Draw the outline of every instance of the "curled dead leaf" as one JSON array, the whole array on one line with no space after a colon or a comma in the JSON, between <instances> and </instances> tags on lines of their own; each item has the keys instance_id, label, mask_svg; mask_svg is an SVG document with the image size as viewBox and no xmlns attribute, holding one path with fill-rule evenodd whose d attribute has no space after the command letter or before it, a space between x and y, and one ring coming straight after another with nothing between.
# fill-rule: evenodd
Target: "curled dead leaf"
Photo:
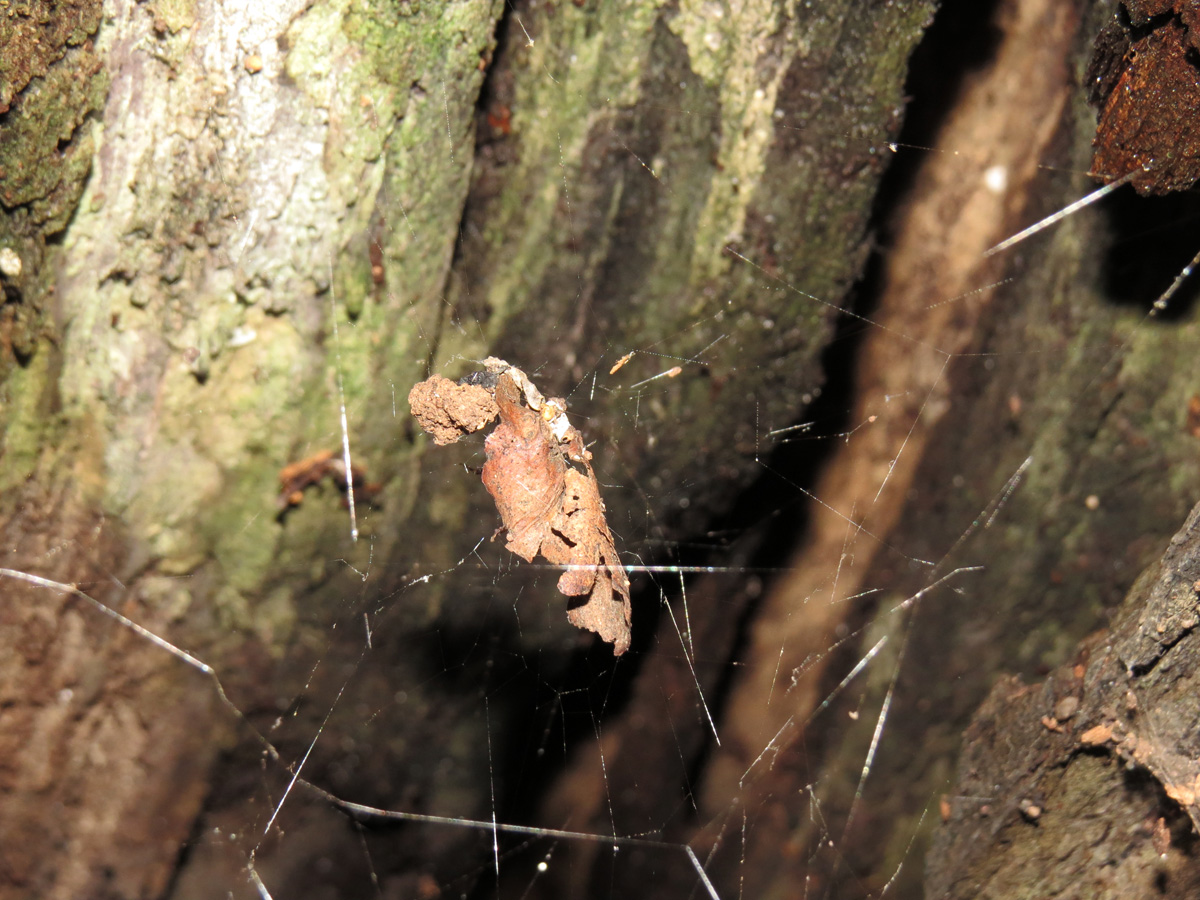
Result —
<instances>
[{"instance_id":1,"label":"curled dead leaf","mask_svg":"<svg viewBox=\"0 0 1200 900\"><path fill-rule=\"evenodd\" d=\"M543 397L524 372L500 359L485 359L486 374L456 383L437 375L415 386L408 396L414 417L437 444L447 444L483 427L498 415L500 422L484 442L487 458L482 474L483 483L495 501L507 535L506 548L531 563L539 555L563 570L557 589L572 600L567 615L573 625L599 634L619 656L630 647L631 613L628 576L618 558L591 461L578 430L567 420L565 400Z\"/></svg>"}]
</instances>

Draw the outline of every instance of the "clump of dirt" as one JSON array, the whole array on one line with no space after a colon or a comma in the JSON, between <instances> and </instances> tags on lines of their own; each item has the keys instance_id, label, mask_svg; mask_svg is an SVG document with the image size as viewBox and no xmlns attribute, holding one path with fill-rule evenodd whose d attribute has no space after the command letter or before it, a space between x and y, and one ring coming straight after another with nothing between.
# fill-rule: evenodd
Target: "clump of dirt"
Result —
<instances>
[{"instance_id":1,"label":"clump of dirt","mask_svg":"<svg viewBox=\"0 0 1200 900\"><path fill-rule=\"evenodd\" d=\"M412 387L409 397L411 411L438 446L452 444L464 435L481 430L497 416L498 409L491 392L476 384L458 384L438 374Z\"/></svg>"}]
</instances>

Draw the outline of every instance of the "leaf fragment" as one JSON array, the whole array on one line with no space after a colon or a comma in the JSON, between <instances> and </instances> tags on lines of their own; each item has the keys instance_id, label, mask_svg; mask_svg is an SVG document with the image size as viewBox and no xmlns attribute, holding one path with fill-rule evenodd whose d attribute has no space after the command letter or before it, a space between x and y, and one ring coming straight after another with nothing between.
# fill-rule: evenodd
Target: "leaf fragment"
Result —
<instances>
[{"instance_id":1,"label":"leaf fragment","mask_svg":"<svg viewBox=\"0 0 1200 900\"><path fill-rule=\"evenodd\" d=\"M567 417L565 400L544 397L524 372L502 360L491 358L483 361L488 375L456 383L437 375L414 386L409 397L413 414L437 444L447 444L483 427L498 415L500 422L485 441L486 460L481 480L494 499L507 534L506 547L530 563L539 555L564 570L556 586L569 599L568 620L577 627L598 633L620 656L630 647L631 613L629 578L617 555L588 450Z\"/></svg>"}]
</instances>

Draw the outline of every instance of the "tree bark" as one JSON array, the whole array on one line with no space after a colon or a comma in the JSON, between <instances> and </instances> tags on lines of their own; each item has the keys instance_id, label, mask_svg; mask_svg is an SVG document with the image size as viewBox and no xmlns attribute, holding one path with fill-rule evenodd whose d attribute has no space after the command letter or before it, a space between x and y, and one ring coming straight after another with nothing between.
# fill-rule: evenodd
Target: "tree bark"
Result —
<instances>
[{"instance_id":1,"label":"tree bark","mask_svg":"<svg viewBox=\"0 0 1200 900\"><path fill-rule=\"evenodd\" d=\"M512 741L518 710L479 711L473 686L506 676L491 663L539 653L546 674L562 669L580 647L546 578L521 571L501 597L461 561L496 521L480 491L453 474L470 453L430 455L394 398L432 370L461 374L464 360L496 354L543 368L546 394L563 393L586 419L601 478L630 486L605 496L616 531L650 535L625 549L642 559L723 507L756 468L757 435L792 422L799 397L821 386L820 354L865 258L870 207L899 121L906 60L934 4L747 5L715 20L702 4L515 6L496 34L502 3L225 2L168 3L79 4L78 24L42 59L36 22L62 12L36 3L6 19L5 45L29 60L25 81L5 81L8 122L44 138L5 166L3 242L20 264L6 263L3 458L4 568L60 582L62 591L7 577L4 670L4 896L176 896L252 889L252 871L286 894L311 884L311 846L333 861L355 837L328 806L285 793L293 771L343 796L368 797L378 806L459 816L491 813L488 746ZM287 463L346 446L378 493L350 519L336 490L314 492L280 515L277 476ZM401 893L455 872L465 839L458 833L372 848L376 874ZM71 585L210 665L222 685L74 594ZM630 387L666 369L655 355L636 356L617 378L602 375L623 351L646 348L684 366L681 377ZM551 596L513 623L509 605L523 582ZM52 130L35 119L46 96L66 110ZM16 192L13 169L47 174ZM354 680L354 709L337 705L348 678ZM358 884L335 864L329 882Z\"/></svg>"},{"instance_id":2,"label":"tree bark","mask_svg":"<svg viewBox=\"0 0 1200 900\"><path fill-rule=\"evenodd\" d=\"M999 680L967 729L954 796L931 850L927 884L931 898L998 898L1033 892L1040 897L1192 897L1200 887L1200 877L1191 850L1200 818L1200 776L1194 724L1199 713L1196 595L1200 589L1200 508L1195 507L1161 559L1138 579L1110 628L1090 637L1076 648L1073 658L1039 685L1025 685L1018 676Z\"/></svg>"},{"instance_id":3,"label":"tree bark","mask_svg":"<svg viewBox=\"0 0 1200 900\"><path fill-rule=\"evenodd\" d=\"M1085 191L1094 118L1081 89L1092 39L1114 12L1110 3L999 0L978 55L927 136L929 165L879 194L906 100L908 62L936 3L871 3L615 4L292 2L29 4L0 19L0 379L0 526L4 534L0 727L0 897L257 896L256 877L278 897L328 891L413 896L491 872L492 833L459 828L362 832L311 786L381 808L482 820L515 809L585 833L645 834L697 849L723 896L959 895L1045 884L1084 807L1106 796L1105 853L1132 848L1124 884L1145 884L1154 852L1166 854L1168 892L1186 896L1194 754L1172 729L1187 721L1192 615L1185 589L1135 588L1107 634L1087 640L1167 543L1200 489L1194 458L1196 327L1187 314L1146 319L1147 306L1179 270L1162 255L1123 243L1173 201L1134 200L1081 215L999 257L981 257L988 246ZM762 468L771 433L794 423L826 382L822 356L844 322L865 329L854 363L849 436L802 496L818 498L783 577L767 587L746 573L779 536L763 521L721 557L724 571L686 582L688 628L652 611L668 584L636 576L631 683L593 744L580 744L556 783L532 799L511 759L545 690L573 672L611 674L611 655L569 626L554 572L505 566L499 545L481 547L490 569L462 564L499 523L488 496L461 468L480 462L479 445L432 452L403 409L409 386L435 372L457 377L491 354L525 367L546 395L564 395L591 451L625 561L689 562L661 549L708 527ZM686 858L584 843L537 886L562 897L688 893L696 875ZM330 482L280 491L279 472L297 461L348 459L361 475L353 517ZM873 305L843 317L886 211ZM1161 577L1193 567L1191 519ZM1145 777L1120 782L1118 759ZM953 32L927 45L949 54Z\"/></svg>"},{"instance_id":4,"label":"tree bark","mask_svg":"<svg viewBox=\"0 0 1200 900\"><path fill-rule=\"evenodd\" d=\"M1005 2L994 5L985 41L937 128L913 142L934 147L888 225L879 297L853 375L855 398L846 440L810 491L818 503L787 572L757 607L716 720L722 746L712 744L702 713L686 727L666 714L666 700L687 692L687 674L664 642L646 668L641 692L603 737L607 792L596 791L594 758L582 754L548 809L562 816L593 801L596 829L610 818L642 827L674 798L695 796L697 809L670 834L693 843L723 896L923 896L923 853L938 825L941 802L956 812L940 834L939 872L965 877L967 840L946 841L981 788L974 776L956 790L951 781L963 729L997 677L1016 671L1035 677L1073 657L1078 640L1106 622L1137 574L1158 555L1200 488L1194 457L1194 327L1187 298L1166 321L1146 314L1195 250L1194 239L1135 243L1145 224L1187 207L1123 198L1106 210L1085 212L999 257L983 257L988 247L1085 193L1096 118L1082 91L1094 37L1114 14L1110 4ZM706 603L754 606L745 590L716 575L690 588L704 643L697 658L725 658L730 636L706 629ZM1047 882L1046 866L1013 857L1001 897ZM948 10L945 36L927 38L937 55L967 40L956 29L972 24ZM675 776L647 784L631 758L675 760ZM638 868L626 860L618 872L628 890L654 877L655 859ZM1011 778L1022 760L991 759L989 769ZM592 873L575 876L605 892L603 859ZM1186 879L1171 876L1171 895L1187 896ZM683 865L665 877L682 886L690 876ZM930 876L931 897L949 876ZM733 557L754 559L750 542ZM996 859L1007 835L994 834ZM925 63L941 77L938 55Z\"/></svg>"},{"instance_id":5,"label":"tree bark","mask_svg":"<svg viewBox=\"0 0 1200 900\"><path fill-rule=\"evenodd\" d=\"M941 804L972 806L978 781L951 782L963 727L999 675L1016 672L1033 678L1076 657L1076 642L1108 621L1138 573L1158 556L1200 489L1189 413L1196 334L1188 299L1167 322L1146 314L1196 249L1138 240L1141 232L1182 207L1124 197L1106 209L1082 213L995 260L981 260L981 250L1090 190L1088 171L1095 118L1080 89L1095 36L1114 13L1107 4L1002 3L994 19L1001 34L991 79L982 69L967 85L936 146L943 149L980 146L957 129L974 109L985 114L989 159L970 176L949 158L954 178L923 172L902 226L903 237L889 257L875 333L861 356L856 424L873 414L897 423L833 461L814 491L833 511L819 514L785 582L767 599L729 703L731 719L705 795L717 821L727 822L749 809L769 825L723 846L730 872L753 873L766 896L782 896L803 881L811 891L851 897L887 890L901 896L941 896L941 876L922 886L924 848L939 824ZM972 199L958 193L995 161L1006 165L1011 190L984 234L971 238ZM1008 856L1010 880L991 895L1040 894L1058 859ZM963 826L956 811L940 831L939 870L966 875L965 840L945 838ZM956 356L914 350L906 364L886 351L896 334L919 334L926 345ZM991 759L989 769L1012 779L1021 759ZM874 660L843 694L837 687L862 659ZM960 282L957 248L966 249L976 271ZM1188 896L1187 879L1177 872L1168 879L1171 896ZM946 247L943 260L904 251L915 245ZM1031 157L1047 168L1023 173L1017 161ZM884 398L906 397L907 409L892 413ZM716 810L737 784L739 801ZM1045 78L1037 97L1020 93ZM992 291L965 293L971 285L996 285ZM1008 836L993 831L995 854ZM1123 821L1109 818L1114 842Z\"/></svg>"}]
</instances>

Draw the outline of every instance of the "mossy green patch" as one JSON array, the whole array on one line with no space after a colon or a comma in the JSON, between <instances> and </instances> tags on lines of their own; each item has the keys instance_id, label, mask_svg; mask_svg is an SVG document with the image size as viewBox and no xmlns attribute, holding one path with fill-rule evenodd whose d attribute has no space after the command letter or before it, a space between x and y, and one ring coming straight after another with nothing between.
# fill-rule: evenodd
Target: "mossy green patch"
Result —
<instances>
[{"instance_id":1,"label":"mossy green patch","mask_svg":"<svg viewBox=\"0 0 1200 900\"><path fill-rule=\"evenodd\" d=\"M0 112L8 112L15 97L35 78L45 77L63 58L69 48L82 46L94 36L100 24L103 4L98 0L69 0L65 2L50 0L25 0L20 3L6 2L0 10L0 46L5 50L0 56ZM68 63L67 72L73 71Z\"/></svg>"},{"instance_id":2,"label":"mossy green patch","mask_svg":"<svg viewBox=\"0 0 1200 900\"><path fill-rule=\"evenodd\" d=\"M0 454L5 463L0 468L0 494L4 494L22 483L33 472L46 445L46 436L54 431L57 421L49 402L52 395L52 382L58 371L51 353L43 353L35 356L28 365L14 369L0 385Z\"/></svg>"},{"instance_id":3,"label":"mossy green patch","mask_svg":"<svg viewBox=\"0 0 1200 900\"><path fill-rule=\"evenodd\" d=\"M614 466L648 481L670 472L721 471L705 484L733 483L751 467L755 416L769 422L796 412L783 406L821 383L820 356L847 291L867 258L867 211L884 164L868 138L884 146L897 125L902 73L932 4L912 4L859 18L841 6L762 5L755 14L733 17L722 3L694 3L669 10L641 5L636 14L606 6L556 9L555 14L522 20L532 39L508 49L499 83L511 77L511 133L499 139L504 166L480 174L479 199L470 206L482 223L482 237L465 240L451 303L473 309L505 357L532 346L549 356L517 363L547 366L551 391L566 391L592 368L603 382L600 348L645 349L694 364L714 380L685 387L665 381L631 387L657 373L649 357L633 364L578 409L598 435L612 439L622 458ZM449 332L438 346L439 359L471 355L469 339ZM691 507L700 516L713 498L693 495ZM536 316L523 313L527 297L540 298ZM687 420L696 428L666 427Z\"/></svg>"},{"instance_id":4,"label":"mossy green patch","mask_svg":"<svg viewBox=\"0 0 1200 900\"><path fill-rule=\"evenodd\" d=\"M395 479L415 480L417 447L402 441L407 389L421 374L442 325L444 284L471 165L474 106L500 5L461 4L451 9L315 3L287 29L282 86L299 93L288 112L289 124L325 122L315 175L304 168L294 195L323 215L308 226L315 247L308 296L292 288L303 276L287 259L248 280L224 259L253 247L265 230L255 231L256 202L249 195L259 148L252 140L225 165L232 148L242 146L233 106L215 135L203 130L187 148L212 166L184 176L197 179L198 191L160 211L150 153L137 159L146 185L120 248L119 276L100 286L105 302L80 308L72 328L97 343L88 353L113 362L92 379L81 362L73 371L72 384L86 384L112 404L114 429L156 396L151 428L121 426L108 447L108 508L121 514L160 570L186 573L211 561L228 591L229 622L275 635L290 634L288 605L275 596L268 622L249 614L277 590L313 590L313 561L334 553L366 571L373 550L385 558L395 550L415 502L413 486ZM343 406L353 458L371 481L384 481L385 514L362 502L357 510L361 540L353 543L343 494L330 479L308 490L300 507L278 516L278 472L284 465L320 451L341 450ZM77 252L70 278L87 281L91 259ZM399 551L435 558L434 550L415 545ZM219 160L224 178L204 189ZM92 216L114 211L108 203L92 205ZM465 491L450 503L461 513ZM120 335L107 330L120 317Z\"/></svg>"},{"instance_id":5,"label":"mossy green patch","mask_svg":"<svg viewBox=\"0 0 1200 900\"><path fill-rule=\"evenodd\" d=\"M109 84L97 55L82 46L65 49L63 58L43 75L32 80L22 93L16 96L0 126L0 199L6 208L29 206L33 223L46 234L53 234L64 226L83 190L83 182L90 168L93 145L83 126L88 117L101 108Z\"/></svg>"},{"instance_id":6,"label":"mossy green patch","mask_svg":"<svg viewBox=\"0 0 1200 900\"><path fill-rule=\"evenodd\" d=\"M150 6L155 18L155 25L166 29L175 34L194 25L196 0L153 0Z\"/></svg>"},{"instance_id":7,"label":"mossy green patch","mask_svg":"<svg viewBox=\"0 0 1200 900\"><path fill-rule=\"evenodd\" d=\"M0 315L0 381L4 380L18 363L33 355L48 326L44 312L54 265L46 265L46 237L62 230L75 210L91 166L93 143L88 120L102 108L109 81L89 41L99 27L103 4L89 0L69 3L27 2L0 11L0 177L0 244L23 262L21 275L2 275L6 304Z\"/></svg>"}]
</instances>

